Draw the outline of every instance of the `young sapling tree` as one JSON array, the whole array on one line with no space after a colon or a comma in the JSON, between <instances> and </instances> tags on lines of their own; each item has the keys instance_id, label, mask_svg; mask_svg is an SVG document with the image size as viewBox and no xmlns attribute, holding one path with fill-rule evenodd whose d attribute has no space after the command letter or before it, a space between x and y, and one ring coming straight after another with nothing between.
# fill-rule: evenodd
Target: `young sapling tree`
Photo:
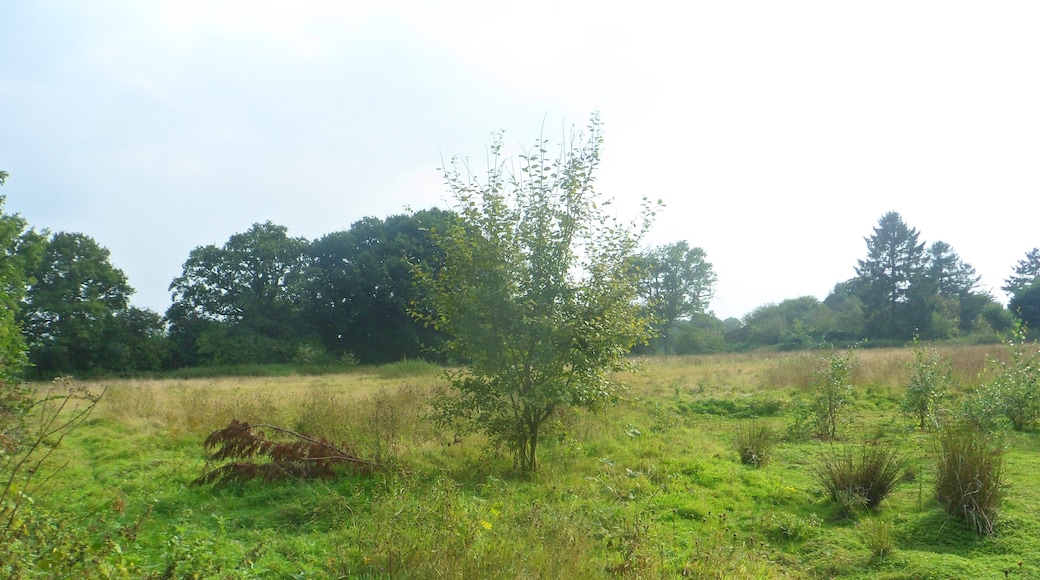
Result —
<instances>
[{"instance_id":1,"label":"young sapling tree","mask_svg":"<svg viewBox=\"0 0 1040 580\"><path fill-rule=\"evenodd\" d=\"M637 300L641 276L633 262L654 212L644 200L642 212L633 223L622 223L602 210L608 203L593 187L602 141L600 119L593 115L587 134L574 133L555 156L545 138L537 140L531 149L509 159L503 155L501 134L496 134L486 175L479 180L464 161L454 157L443 172L460 219L443 230L430 232L444 253L444 262L436 272L416 263L414 272L427 291L428 303L415 306L416 315L448 335L447 354L465 367L451 377L451 394L437 403L437 415L446 422L480 431L512 451L515 467L524 472L536 471L538 443L554 414L565 406L598 409L615 401L620 388L610 377L611 371L627 368L626 356L634 344L649 337L650 321Z\"/></svg>"}]
</instances>

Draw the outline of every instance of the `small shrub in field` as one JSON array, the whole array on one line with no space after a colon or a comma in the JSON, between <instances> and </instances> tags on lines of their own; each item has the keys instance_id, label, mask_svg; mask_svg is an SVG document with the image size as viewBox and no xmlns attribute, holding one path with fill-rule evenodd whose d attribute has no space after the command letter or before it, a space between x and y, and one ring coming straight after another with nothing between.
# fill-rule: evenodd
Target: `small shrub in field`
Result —
<instances>
[{"instance_id":1,"label":"small shrub in field","mask_svg":"<svg viewBox=\"0 0 1040 580\"><path fill-rule=\"evenodd\" d=\"M758 467L763 465L768 461L773 443L773 432L767 425L756 421L744 421L737 427L735 443L742 464Z\"/></svg>"},{"instance_id":2,"label":"small shrub in field","mask_svg":"<svg viewBox=\"0 0 1040 580\"><path fill-rule=\"evenodd\" d=\"M827 439L836 439L839 433L852 419L852 402L853 388L851 382L851 377L855 362L854 354L851 350L840 353L835 353L825 359L823 369L814 373L815 381L814 393L810 399L797 402L794 408L795 422L789 427L789 433L795 437L812 436Z\"/></svg>"},{"instance_id":3,"label":"small shrub in field","mask_svg":"<svg viewBox=\"0 0 1040 580\"><path fill-rule=\"evenodd\" d=\"M998 508L1003 497L1004 479L1004 463L1002 447L991 435L967 428L953 429L945 429L939 436L936 484L936 498L943 509L949 514L965 521L981 535L992 534L998 515Z\"/></svg>"},{"instance_id":4,"label":"small shrub in field","mask_svg":"<svg viewBox=\"0 0 1040 580\"><path fill-rule=\"evenodd\" d=\"M926 352L915 339L914 361L910 363L911 375L901 403L901 410L918 422L919 428L924 429L930 418L935 423L939 407L947 394L947 388L951 381L951 364L942 358L936 351Z\"/></svg>"},{"instance_id":5,"label":"small shrub in field","mask_svg":"<svg viewBox=\"0 0 1040 580\"><path fill-rule=\"evenodd\" d=\"M994 380L980 386L967 397L962 409L962 419L980 430L995 430L1006 424L1018 432L1035 428L1040 418L1040 352L1036 343L1026 343L1024 330L1016 328L1007 344L1010 357L1008 362L992 359L989 364L996 370Z\"/></svg>"},{"instance_id":6,"label":"small shrub in field","mask_svg":"<svg viewBox=\"0 0 1040 580\"><path fill-rule=\"evenodd\" d=\"M863 509L876 509L880 503L902 480L907 467L907 460L892 442L876 441L854 447L847 447L840 451L834 450L821 456L814 474L816 480L828 494L831 500L841 505L844 512L850 514Z\"/></svg>"},{"instance_id":7,"label":"small shrub in field","mask_svg":"<svg viewBox=\"0 0 1040 580\"><path fill-rule=\"evenodd\" d=\"M883 558L894 550L894 542L892 536L892 526L889 522L876 518L872 518L864 521L861 526L864 533L865 544L870 548L873 556L877 558Z\"/></svg>"},{"instance_id":8,"label":"small shrub in field","mask_svg":"<svg viewBox=\"0 0 1040 580\"><path fill-rule=\"evenodd\" d=\"M84 525L86 519L52 511L36 501L51 492L46 486L66 465L55 460L52 454L69 434L83 426L105 392L93 392L62 377L55 379L52 389L37 391L0 378L0 578L44 577L92 577L112 551L110 542L99 545L96 540L101 528L109 524L108 518L95 512L90 515L91 523Z\"/></svg>"}]
</instances>

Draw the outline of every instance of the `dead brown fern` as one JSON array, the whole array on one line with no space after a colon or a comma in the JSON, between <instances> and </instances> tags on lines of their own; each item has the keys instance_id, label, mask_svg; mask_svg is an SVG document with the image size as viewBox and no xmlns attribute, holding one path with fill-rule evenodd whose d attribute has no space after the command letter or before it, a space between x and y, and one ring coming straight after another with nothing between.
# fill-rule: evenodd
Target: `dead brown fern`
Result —
<instances>
[{"instance_id":1,"label":"dead brown fern","mask_svg":"<svg viewBox=\"0 0 1040 580\"><path fill-rule=\"evenodd\" d=\"M238 484L257 479L270 482L291 478L306 480L331 478L344 471L367 475L379 469L379 464L362 459L352 452L332 445L325 438L315 439L293 431L272 425L253 425L233 419L226 428L214 431L204 440L204 449L208 452L206 472L193 481L195 485L214 484ZM269 440L262 429L266 429L290 437L288 441ZM208 468L214 463L220 463L215 468Z\"/></svg>"}]
</instances>

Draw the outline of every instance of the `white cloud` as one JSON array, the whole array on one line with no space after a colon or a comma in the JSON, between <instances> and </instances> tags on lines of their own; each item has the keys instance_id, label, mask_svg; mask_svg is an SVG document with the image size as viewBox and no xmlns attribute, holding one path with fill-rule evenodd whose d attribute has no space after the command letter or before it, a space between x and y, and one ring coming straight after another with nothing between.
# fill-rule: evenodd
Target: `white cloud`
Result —
<instances>
[{"instance_id":1,"label":"white cloud","mask_svg":"<svg viewBox=\"0 0 1040 580\"><path fill-rule=\"evenodd\" d=\"M507 129L506 143L530 142L543 128L550 139L571 123L583 127L593 109L602 111L606 141L599 187L631 211L643 195L668 203L652 235L654 244L685 239L706 249L719 274L716 313L739 316L757 306L809 293L820 297L848 276L865 251L863 240L882 213L895 209L929 241L947 240L995 289L1026 250L1040 244L1028 218L1040 211L1040 176L1033 169L1040 154L1040 77L1030 73L1040 67L1040 9L1025 1L983 6L900 2L603 3L536 0L522 4L472 1L308 2L170 0L162 4L110 1L79 8L58 2L21 4L5 14L11 33L0 38L0 54L17 55L0 69L0 107L10 114L0 128L0 164L13 175L5 188L10 204L40 226L82 231L110 245L116 265L126 269L142 303L163 311L169 277L154 272L176 270L192 246L218 242L264 218L286 224L297 235L315 236L344 228L365 215L384 215L440 203L445 194L436 170L443 155L481 156L491 130Z\"/></svg>"}]
</instances>

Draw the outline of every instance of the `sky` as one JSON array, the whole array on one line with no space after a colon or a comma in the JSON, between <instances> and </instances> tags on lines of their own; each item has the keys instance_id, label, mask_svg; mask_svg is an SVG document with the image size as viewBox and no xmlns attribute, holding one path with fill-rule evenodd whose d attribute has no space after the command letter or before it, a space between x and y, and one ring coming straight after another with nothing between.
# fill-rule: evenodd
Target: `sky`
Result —
<instances>
[{"instance_id":1,"label":"sky","mask_svg":"<svg viewBox=\"0 0 1040 580\"><path fill-rule=\"evenodd\" d=\"M709 309L721 318L740 317L763 305L810 294L823 300L836 283L852 278L879 218L894 210L928 242L945 241L982 276L982 288L1007 303L999 288L1028 250L1040 245L1040 6L1035 2L660 2L621 3L533 0L520 3L438 0L357 1L179 0L7 0L0 19L0 169L8 171L5 212L20 213L34 228L85 233L104 245L136 291L130 302L163 313L170 304L169 285L194 247L222 243L256 223L270 220L309 240L346 229L362 218L451 205L439 168L451 156L467 157L480 169L495 130L516 150L542 135L554 142L599 111L606 139L596 189L616 200L617 217L633 217L643 196L665 203L645 243L649 247L683 240L704 250L719 279Z\"/></svg>"}]
</instances>

